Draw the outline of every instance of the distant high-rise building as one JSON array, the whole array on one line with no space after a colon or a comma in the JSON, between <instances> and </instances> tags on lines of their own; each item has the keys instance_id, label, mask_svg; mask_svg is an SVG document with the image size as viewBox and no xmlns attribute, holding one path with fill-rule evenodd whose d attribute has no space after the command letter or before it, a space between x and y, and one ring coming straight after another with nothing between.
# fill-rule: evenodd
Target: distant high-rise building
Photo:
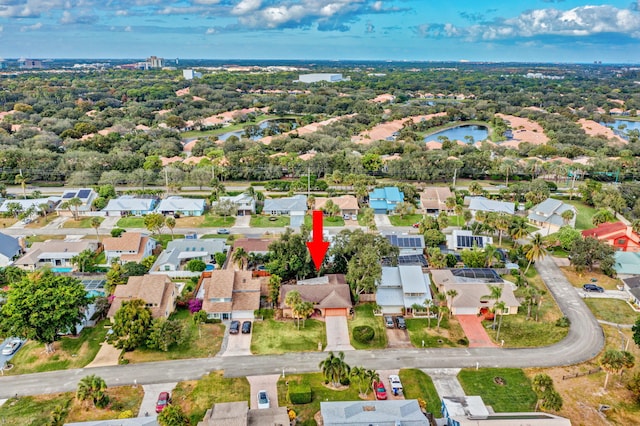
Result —
<instances>
[{"instance_id":1,"label":"distant high-rise building","mask_svg":"<svg viewBox=\"0 0 640 426\"><path fill-rule=\"evenodd\" d=\"M7 67L6 62L5 60L0 58L0 69L5 69Z\"/></svg>"},{"instance_id":2,"label":"distant high-rise building","mask_svg":"<svg viewBox=\"0 0 640 426\"><path fill-rule=\"evenodd\" d=\"M314 83L324 81L328 82L332 82L349 81L350 79L349 77L343 78L342 74L324 73L314 73L312 74L303 74L299 75L299 82L308 83Z\"/></svg>"},{"instance_id":3,"label":"distant high-rise building","mask_svg":"<svg viewBox=\"0 0 640 426\"><path fill-rule=\"evenodd\" d=\"M183 70L183 77L187 80L191 80L195 78L201 78L202 76L202 74L191 69L187 69Z\"/></svg>"},{"instance_id":4,"label":"distant high-rise building","mask_svg":"<svg viewBox=\"0 0 640 426\"><path fill-rule=\"evenodd\" d=\"M165 62L164 58L160 58L155 56L152 56L146 59L147 64L148 62L148 67L151 68L162 68L165 66Z\"/></svg>"},{"instance_id":5,"label":"distant high-rise building","mask_svg":"<svg viewBox=\"0 0 640 426\"><path fill-rule=\"evenodd\" d=\"M44 68L44 66L41 60L20 58L18 61L18 64L19 68L24 69L39 69Z\"/></svg>"}]
</instances>

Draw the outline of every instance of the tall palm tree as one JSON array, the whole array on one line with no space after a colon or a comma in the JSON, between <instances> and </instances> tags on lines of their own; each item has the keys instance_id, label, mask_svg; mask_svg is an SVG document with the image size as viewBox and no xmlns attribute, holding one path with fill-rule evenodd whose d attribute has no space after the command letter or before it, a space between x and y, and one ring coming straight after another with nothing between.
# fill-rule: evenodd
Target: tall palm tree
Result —
<instances>
[{"instance_id":1,"label":"tall palm tree","mask_svg":"<svg viewBox=\"0 0 640 426\"><path fill-rule=\"evenodd\" d=\"M525 254L526 259L529 261L524 273L526 275L532 262L540 259L544 257L547 253L544 242L541 235L538 233L534 235L534 236L531 242L529 250Z\"/></svg>"},{"instance_id":2,"label":"tall palm tree","mask_svg":"<svg viewBox=\"0 0 640 426\"><path fill-rule=\"evenodd\" d=\"M92 229L93 227L96 233L97 240L100 241L98 230L100 226L101 222L100 218L96 217L92 217L92 218L90 222Z\"/></svg>"},{"instance_id":3,"label":"tall palm tree","mask_svg":"<svg viewBox=\"0 0 640 426\"><path fill-rule=\"evenodd\" d=\"M624 368L625 362L625 356L622 351L620 351L613 349L607 349L604 353L599 359L599 363L602 368L606 373L604 385L604 389L606 390L610 374L614 374L620 372Z\"/></svg>"},{"instance_id":4,"label":"tall palm tree","mask_svg":"<svg viewBox=\"0 0 640 426\"><path fill-rule=\"evenodd\" d=\"M103 408L107 405L109 400L108 396L105 392L107 388L106 382L101 377L94 375L84 376L78 384L76 395L76 398L82 401L90 400L96 408Z\"/></svg>"},{"instance_id":5,"label":"tall palm tree","mask_svg":"<svg viewBox=\"0 0 640 426\"><path fill-rule=\"evenodd\" d=\"M509 175L516 170L516 166L517 166L516 162L513 160L508 158L504 158L501 163L499 168L505 175L505 186L508 187L509 183Z\"/></svg>"},{"instance_id":6,"label":"tall palm tree","mask_svg":"<svg viewBox=\"0 0 640 426\"><path fill-rule=\"evenodd\" d=\"M445 204L448 210L448 211L452 211L456 206L457 204L456 199L454 196L450 196L452 197L448 197L445 201Z\"/></svg>"},{"instance_id":7,"label":"tall palm tree","mask_svg":"<svg viewBox=\"0 0 640 426\"><path fill-rule=\"evenodd\" d=\"M430 330L430 325L432 313L432 309L434 308L434 304L432 299L426 299L424 302L424 306L426 310L428 322L428 327Z\"/></svg>"},{"instance_id":8,"label":"tall palm tree","mask_svg":"<svg viewBox=\"0 0 640 426\"><path fill-rule=\"evenodd\" d=\"M446 304L447 302L447 297L445 293L437 293L436 298L436 303L438 314L437 323L437 327L438 333L440 330L440 326L441 322L444 317L444 316L448 311Z\"/></svg>"},{"instance_id":9,"label":"tall palm tree","mask_svg":"<svg viewBox=\"0 0 640 426\"><path fill-rule=\"evenodd\" d=\"M451 315L453 306L453 302L455 298L458 294L457 290L453 289L451 289L447 291L446 294L450 298L449 302L450 312L449 311L451 317Z\"/></svg>"},{"instance_id":10,"label":"tall palm tree","mask_svg":"<svg viewBox=\"0 0 640 426\"><path fill-rule=\"evenodd\" d=\"M67 201L69 210L73 207L73 215L75 221L79 220L79 207L83 204L81 199L77 197L73 197Z\"/></svg>"},{"instance_id":11,"label":"tall palm tree","mask_svg":"<svg viewBox=\"0 0 640 426\"><path fill-rule=\"evenodd\" d=\"M478 195L482 194L483 190L482 186L477 182L476 181L472 181L468 188L469 192L473 195Z\"/></svg>"},{"instance_id":12,"label":"tall palm tree","mask_svg":"<svg viewBox=\"0 0 640 426\"><path fill-rule=\"evenodd\" d=\"M291 309L293 317L297 319L298 325L299 329L299 313L296 307L303 302L299 292L294 290L287 293L285 297L285 305Z\"/></svg>"},{"instance_id":13,"label":"tall palm tree","mask_svg":"<svg viewBox=\"0 0 640 426\"><path fill-rule=\"evenodd\" d=\"M487 244L484 249L484 252L486 256L486 261L485 265L487 268L491 268L494 260L499 260L498 255L498 251L496 247L490 244Z\"/></svg>"},{"instance_id":14,"label":"tall palm tree","mask_svg":"<svg viewBox=\"0 0 640 426\"><path fill-rule=\"evenodd\" d=\"M47 203L42 203L38 205L38 209L39 208L41 213L43 216L46 225L47 220L47 216L50 205Z\"/></svg>"},{"instance_id":15,"label":"tall palm tree","mask_svg":"<svg viewBox=\"0 0 640 426\"><path fill-rule=\"evenodd\" d=\"M173 231L176 225L176 219L172 216L168 216L165 220L165 224L170 231L171 232L172 240L174 239L174 235Z\"/></svg>"},{"instance_id":16,"label":"tall palm tree","mask_svg":"<svg viewBox=\"0 0 640 426\"><path fill-rule=\"evenodd\" d=\"M566 210L560 214L563 220L564 225L565 225L569 224L572 219L573 219L575 215L573 211L571 210Z\"/></svg>"},{"instance_id":17,"label":"tall palm tree","mask_svg":"<svg viewBox=\"0 0 640 426\"><path fill-rule=\"evenodd\" d=\"M240 268L240 269L244 269L244 264L245 260L248 256L246 251L241 247L239 247L233 250L232 261L236 263Z\"/></svg>"},{"instance_id":18,"label":"tall palm tree","mask_svg":"<svg viewBox=\"0 0 640 426\"><path fill-rule=\"evenodd\" d=\"M336 357L332 351L330 351L327 358L319 363L319 367L327 380L331 382L334 387L338 387L339 384L342 378L349 375L351 369L344 360L344 352L340 351Z\"/></svg>"},{"instance_id":19,"label":"tall palm tree","mask_svg":"<svg viewBox=\"0 0 640 426\"><path fill-rule=\"evenodd\" d=\"M534 286L528 286L523 289L524 295L525 304L527 305L527 313L526 318L528 321L531 316L532 307L535 303L537 299L538 291Z\"/></svg>"},{"instance_id":20,"label":"tall palm tree","mask_svg":"<svg viewBox=\"0 0 640 426\"><path fill-rule=\"evenodd\" d=\"M499 242L498 246L502 247L502 242L503 232L508 231L511 223L510 219L507 215L503 214L499 214L495 219L494 224L495 228L498 230L499 236Z\"/></svg>"},{"instance_id":21,"label":"tall palm tree","mask_svg":"<svg viewBox=\"0 0 640 426\"><path fill-rule=\"evenodd\" d=\"M518 240L526 237L529 233L526 222L523 220L517 219L512 221L508 230L509 234L513 241L515 246Z\"/></svg>"},{"instance_id":22,"label":"tall palm tree","mask_svg":"<svg viewBox=\"0 0 640 426\"><path fill-rule=\"evenodd\" d=\"M14 182L22 187L23 194L23 198L26 199L27 198L26 191L27 178L20 171L20 174L16 175L14 179Z\"/></svg>"},{"instance_id":23,"label":"tall palm tree","mask_svg":"<svg viewBox=\"0 0 640 426\"><path fill-rule=\"evenodd\" d=\"M506 303L503 301L498 301L494 306L494 319L495 321L495 316L499 314L500 315L500 319L498 325L498 326L496 337L497 342L499 339L501 327L504 311L506 307Z\"/></svg>"},{"instance_id":24,"label":"tall palm tree","mask_svg":"<svg viewBox=\"0 0 640 426\"><path fill-rule=\"evenodd\" d=\"M490 293L489 295L486 295L480 298L483 299L487 299L492 300L494 301L493 308L495 313L495 307L498 303L500 299L502 296L502 287L497 285L489 285ZM494 313L493 327L495 330L496 316Z\"/></svg>"}]
</instances>

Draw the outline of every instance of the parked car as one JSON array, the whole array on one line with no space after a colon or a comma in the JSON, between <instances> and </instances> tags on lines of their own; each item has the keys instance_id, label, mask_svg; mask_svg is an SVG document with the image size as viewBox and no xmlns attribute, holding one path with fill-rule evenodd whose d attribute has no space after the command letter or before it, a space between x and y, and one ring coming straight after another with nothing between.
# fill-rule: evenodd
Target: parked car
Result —
<instances>
[{"instance_id":1,"label":"parked car","mask_svg":"<svg viewBox=\"0 0 640 426\"><path fill-rule=\"evenodd\" d=\"M395 319L397 328L402 329L406 329L406 324L405 320L403 316L396 316Z\"/></svg>"},{"instance_id":2,"label":"parked car","mask_svg":"<svg viewBox=\"0 0 640 426\"><path fill-rule=\"evenodd\" d=\"M270 401L268 397L267 392L266 390L260 390L257 395L258 407L258 409L266 409L270 408Z\"/></svg>"},{"instance_id":3,"label":"parked car","mask_svg":"<svg viewBox=\"0 0 640 426\"><path fill-rule=\"evenodd\" d=\"M418 221L417 223L413 223L412 226L414 228L419 228L420 224Z\"/></svg>"},{"instance_id":4,"label":"parked car","mask_svg":"<svg viewBox=\"0 0 640 426\"><path fill-rule=\"evenodd\" d=\"M229 329L229 333L232 334L238 334L240 329L240 323L241 322L233 320L235 321L231 321Z\"/></svg>"},{"instance_id":5,"label":"parked car","mask_svg":"<svg viewBox=\"0 0 640 426\"><path fill-rule=\"evenodd\" d=\"M241 330L242 334L248 334L251 332L251 328L252 324L251 321L244 321L242 324L242 328Z\"/></svg>"},{"instance_id":6,"label":"parked car","mask_svg":"<svg viewBox=\"0 0 640 426\"><path fill-rule=\"evenodd\" d=\"M583 286L583 290L589 292L597 292L602 293L604 292L604 288L600 286L593 284L584 284Z\"/></svg>"},{"instance_id":7,"label":"parked car","mask_svg":"<svg viewBox=\"0 0 640 426\"><path fill-rule=\"evenodd\" d=\"M357 221L358 217L357 219L357 214L352 214L351 216L351 220Z\"/></svg>"},{"instance_id":8,"label":"parked car","mask_svg":"<svg viewBox=\"0 0 640 426\"><path fill-rule=\"evenodd\" d=\"M227 229L222 228L217 230L217 234L223 235L230 234L230 231Z\"/></svg>"},{"instance_id":9,"label":"parked car","mask_svg":"<svg viewBox=\"0 0 640 426\"><path fill-rule=\"evenodd\" d=\"M394 395L398 395L402 393L403 389L402 384L398 375L389 375L389 381L390 387Z\"/></svg>"},{"instance_id":10,"label":"parked car","mask_svg":"<svg viewBox=\"0 0 640 426\"><path fill-rule=\"evenodd\" d=\"M343 219L346 220L350 220L350 215L348 214L343 214Z\"/></svg>"},{"instance_id":11,"label":"parked car","mask_svg":"<svg viewBox=\"0 0 640 426\"><path fill-rule=\"evenodd\" d=\"M391 316L384 316L384 318L385 326L388 328L394 328L394 324L393 320Z\"/></svg>"},{"instance_id":12,"label":"parked car","mask_svg":"<svg viewBox=\"0 0 640 426\"><path fill-rule=\"evenodd\" d=\"M377 400L386 400L387 398L386 388L382 382L378 382L374 381L373 383L373 387L375 394L376 401Z\"/></svg>"},{"instance_id":13,"label":"parked car","mask_svg":"<svg viewBox=\"0 0 640 426\"><path fill-rule=\"evenodd\" d=\"M2 350L2 355L11 355L15 353L20 347L22 343L23 342L19 339L15 338L9 341Z\"/></svg>"},{"instance_id":14,"label":"parked car","mask_svg":"<svg viewBox=\"0 0 640 426\"><path fill-rule=\"evenodd\" d=\"M171 403L171 397L169 393L170 392L161 392L157 400L156 405L156 413L160 413L167 405Z\"/></svg>"}]
</instances>

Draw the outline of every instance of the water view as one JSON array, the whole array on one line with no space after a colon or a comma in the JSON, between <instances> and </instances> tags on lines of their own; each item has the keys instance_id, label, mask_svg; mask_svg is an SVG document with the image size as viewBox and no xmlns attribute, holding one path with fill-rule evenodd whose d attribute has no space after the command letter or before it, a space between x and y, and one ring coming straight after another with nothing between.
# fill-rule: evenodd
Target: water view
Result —
<instances>
[{"instance_id":1,"label":"water view","mask_svg":"<svg viewBox=\"0 0 640 426\"><path fill-rule=\"evenodd\" d=\"M630 131L636 131L636 132L640 131L640 122L636 121L624 120L617 119L612 123L600 123L613 129L614 133L628 140Z\"/></svg>"},{"instance_id":2,"label":"water view","mask_svg":"<svg viewBox=\"0 0 640 426\"><path fill-rule=\"evenodd\" d=\"M429 142L433 141L440 142L439 137L445 137L451 140L459 140L464 142L473 143L478 141L482 141L488 138L489 134L487 126L471 125L463 125L443 130L427 136L424 139L425 142Z\"/></svg>"}]
</instances>

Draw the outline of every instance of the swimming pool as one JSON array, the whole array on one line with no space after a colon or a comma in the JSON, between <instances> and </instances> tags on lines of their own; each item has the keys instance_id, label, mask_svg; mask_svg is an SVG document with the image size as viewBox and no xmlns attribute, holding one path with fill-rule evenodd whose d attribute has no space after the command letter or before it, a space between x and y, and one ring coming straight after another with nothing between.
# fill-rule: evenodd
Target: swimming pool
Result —
<instances>
[{"instance_id":1,"label":"swimming pool","mask_svg":"<svg viewBox=\"0 0 640 426\"><path fill-rule=\"evenodd\" d=\"M211 264L207 264L205 270L207 271L211 271L215 269L215 266Z\"/></svg>"},{"instance_id":2,"label":"swimming pool","mask_svg":"<svg viewBox=\"0 0 640 426\"><path fill-rule=\"evenodd\" d=\"M105 295L106 294L102 291L96 290L88 290L87 293L87 298L94 297L104 297Z\"/></svg>"},{"instance_id":3,"label":"swimming pool","mask_svg":"<svg viewBox=\"0 0 640 426\"><path fill-rule=\"evenodd\" d=\"M72 272L73 268L74 267L52 267L51 270L52 272L57 273L67 273Z\"/></svg>"}]
</instances>

